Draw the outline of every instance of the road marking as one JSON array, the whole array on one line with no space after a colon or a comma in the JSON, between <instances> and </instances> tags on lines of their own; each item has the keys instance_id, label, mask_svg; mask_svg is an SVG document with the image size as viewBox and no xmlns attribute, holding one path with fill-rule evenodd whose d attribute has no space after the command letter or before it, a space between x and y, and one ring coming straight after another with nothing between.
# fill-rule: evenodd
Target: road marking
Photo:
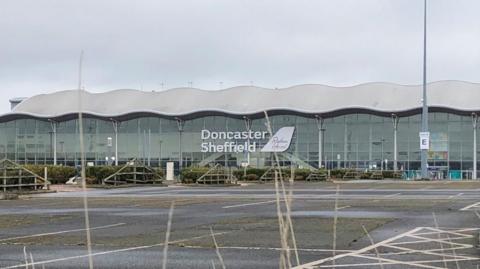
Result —
<instances>
[{"instance_id":1,"label":"road marking","mask_svg":"<svg viewBox=\"0 0 480 269\"><path fill-rule=\"evenodd\" d=\"M272 200L268 201L259 202L251 203L240 204L234 205L221 207L224 209L240 207L244 207L249 206L263 204L273 203L277 201L275 200Z\"/></svg>"},{"instance_id":2,"label":"road marking","mask_svg":"<svg viewBox=\"0 0 480 269\"><path fill-rule=\"evenodd\" d=\"M44 236L61 234L68 233L77 232L87 230L84 228L82 229L77 229L61 231L56 232L44 233L22 236L6 238L2 238L1 237L0 242L16 240L21 239L36 237L40 237ZM117 223L115 224L101 226L90 228L90 230L94 230L103 229L121 226L127 224L125 223Z\"/></svg>"},{"instance_id":3,"label":"road marking","mask_svg":"<svg viewBox=\"0 0 480 269\"><path fill-rule=\"evenodd\" d=\"M22 208L40 207L44 206L57 205L62 205L61 203L57 202L53 202L51 203L38 204L30 205L22 205L17 207Z\"/></svg>"},{"instance_id":4,"label":"road marking","mask_svg":"<svg viewBox=\"0 0 480 269\"><path fill-rule=\"evenodd\" d=\"M386 195L383 197L388 198L389 198L401 195L401 193L394 193L396 194Z\"/></svg>"},{"instance_id":5,"label":"road marking","mask_svg":"<svg viewBox=\"0 0 480 269\"><path fill-rule=\"evenodd\" d=\"M471 209L476 210L476 209L480 209L480 202L479 202L472 204L465 207L459 210L462 211L466 211Z\"/></svg>"},{"instance_id":6,"label":"road marking","mask_svg":"<svg viewBox=\"0 0 480 269\"><path fill-rule=\"evenodd\" d=\"M448 198L451 199L462 196L464 193L457 193L459 194L449 196Z\"/></svg>"},{"instance_id":7,"label":"road marking","mask_svg":"<svg viewBox=\"0 0 480 269\"><path fill-rule=\"evenodd\" d=\"M222 249L243 250L267 250L278 251L282 251L285 250L281 248L269 247L251 247L231 246L220 246L217 248ZM301 248L296 249L299 251L310 252L333 252L334 250L332 249L319 249ZM191 246L187 245L185 246L181 246L185 248L198 249L209 249L209 247L199 246ZM336 253L337 252L343 252L348 253L353 251L350 250L335 250Z\"/></svg>"},{"instance_id":8,"label":"road marking","mask_svg":"<svg viewBox=\"0 0 480 269\"><path fill-rule=\"evenodd\" d=\"M345 206L337 208L337 210L346 209L346 208L350 208L352 206L346 205L348 206Z\"/></svg>"},{"instance_id":9,"label":"road marking","mask_svg":"<svg viewBox=\"0 0 480 269\"><path fill-rule=\"evenodd\" d=\"M450 254L446 254L445 251L450 250L472 249L473 245L453 241L473 238L475 234L480 228L469 228L447 229L442 230L438 228L426 227L418 227L411 230L380 242L368 246L359 250L336 255L332 257L319 260L294 267L294 269L317 268L330 268L345 267L349 268L371 266L378 266L380 263L384 265L405 265L409 268L421 268L444 269L446 268L436 266L435 264L443 261L452 262L480 260L478 257L464 255ZM404 246L415 244L415 242L405 240L410 238L416 239L420 244L427 243L427 244L438 243L443 244L446 248L435 249L432 245L431 249L423 249L422 245L417 245L417 247L422 247L422 249L416 249ZM384 258L384 257L373 256L368 253L380 247L397 251L397 252L385 250L389 253L389 256L396 255L401 257ZM368 260L366 264L355 260L350 264L343 264L332 265L329 263L342 258L354 258ZM400 255L411 255L418 254L427 256L430 259L424 259L415 261L404 261ZM446 234L457 236L453 238L438 239L432 238L431 235L439 235Z\"/></svg>"},{"instance_id":10,"label":"road marking","mask_svg":"<svg viewBox=\"0 0 480 269\"><path fill-rule=\"evenodd\" d=\"M165 243L159 243L157 244L140 246L114 250L92 253L90 256L89 254L73 256L41 261L36 261L32 263L29 262L15 265L12 266L2 267L0 269L4 269L25 268L27 264L32 266L39 265L49 264L53 263L78 259L98 256L118 253L137 250L146 249L165 245ZM208 234L194 237L183 239L168 242L170 245L204 238L213 236L210 233ZM218 232L213 234L214 236L226 234L229 232Z\"/></svg>"}]
</instances>

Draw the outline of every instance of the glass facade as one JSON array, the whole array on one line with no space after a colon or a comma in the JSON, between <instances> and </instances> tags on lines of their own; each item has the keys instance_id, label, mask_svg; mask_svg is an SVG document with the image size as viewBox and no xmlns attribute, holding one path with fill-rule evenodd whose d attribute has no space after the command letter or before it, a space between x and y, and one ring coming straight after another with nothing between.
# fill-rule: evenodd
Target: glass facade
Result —
<instances>
[{"instance_id":1,"label":"glass facade","mask_svg":"<svg viewBox=\"0 0 480 269\"><path fill-rule=\"evenodd\" d=\"M202 130L222 132L267 131L265 118L249 120L220 116L209 116L184 121L155 117L142 117L115 123L108 119L85 118L84 123L86 161L97 165L114 164L115 149L117 149L118 163L122 164L133 158L138 158L153 166L165 167L165 162L174 161L177 168L212 163L219 163L224 166L237 167L246 162L255 167L269 166L273 159L272 153L262 153L258 150L267 142L268 138L254 140L257 150L253 152L202 152L202 143L209 142L220 144L229 141L218 139L214 140L202 139L201 134ZM294 165L306 168L319 166L319 149L321 149L322 166L331 169L341 168L362 169L380 169L393 170L395 165L394 118L363 114L350 114L336 117L325 118L321 129L318 119L293 115L278 115L269 117L273 132L284 126L295 126L295 132L292 142L288 151L279 155L282 165ZM77 120L58 122L34 119L21 119L0 123L0 155L22 164L52 164L56 161L60 165L76 165L79 161L79 141ZM429 113L430 134L429 168L441 178L469 178L473 169L473 133L472 117L445 113ZM419 132L421 121L420 115L398 118L397 139L397 168L405 172L420 170ZM237 139L239 143L244 143L242 139Z\"/></svg>"}]
</instances>

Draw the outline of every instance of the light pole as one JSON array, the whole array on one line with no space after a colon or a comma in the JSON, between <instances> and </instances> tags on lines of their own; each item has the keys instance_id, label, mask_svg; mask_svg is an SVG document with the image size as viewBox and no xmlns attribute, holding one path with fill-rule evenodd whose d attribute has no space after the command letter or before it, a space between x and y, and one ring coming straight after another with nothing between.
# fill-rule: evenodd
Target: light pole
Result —
<instances>
[{"instance_id":1,"label":"light pole","mask_svg":"<svg viewBox=\"0 0 480 269\"><path fill-rule=\"evenodd\" d=\"M428 134L428 108L427 104L426 81L426 56L427 32L427 0L424 0L424 29L423 60L423 87L422 110L422 123L421 130L424 134ZM428 145L421 148L421 178L429 178L427 167L427 163ZM429 139L426 140L429 142Z\"/></svg>"},{"instance_id":2,"label":"light pole","mask_svg":"<svg viewBox=\"0 0 480 269\"><path fill-rule=\"evenodd\" d=\"M477 132L478 116L476 113L472 113L472 117L473 133L473 168L472 179L475 180L477 179L477 137Z\"/></svg>"}]
</instances>

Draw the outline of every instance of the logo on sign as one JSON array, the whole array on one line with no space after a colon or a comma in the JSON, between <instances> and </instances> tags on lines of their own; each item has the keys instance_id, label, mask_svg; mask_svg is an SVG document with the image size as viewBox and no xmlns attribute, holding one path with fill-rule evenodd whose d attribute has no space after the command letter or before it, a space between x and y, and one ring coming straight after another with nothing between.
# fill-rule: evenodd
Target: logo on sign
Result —
<instances>
[{"instance_id":1,"label":"logo on sign","mask_svg":"<svg viewBox=\"0 0 480 269\"><path fill-rule=\"evenodd\" d=\"M277 131L274 135L261 150L261 152L282 152L286 151L289 147L290 146L293 135L295 128L296 127L283 127Z\"/></svg>"}]
</instances>

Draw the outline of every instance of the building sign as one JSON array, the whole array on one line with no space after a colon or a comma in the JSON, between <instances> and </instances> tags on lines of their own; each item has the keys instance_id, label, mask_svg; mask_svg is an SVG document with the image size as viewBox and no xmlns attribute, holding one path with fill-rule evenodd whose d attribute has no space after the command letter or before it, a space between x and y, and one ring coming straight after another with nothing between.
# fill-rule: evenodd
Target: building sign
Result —
<instances>
[{"instance_id":1,"label":"building sign","mask_svg":"<svg viewBox=\"0 0 480 269\"><path fill-rule=\"evenodd\" d=\"M260 131L231 131L223 132L211 131L205 129L201 131L201 137L202 141L201 146L201 152L217 152L226 153L230 152L234 153L249 152L255 152L257 148L257 144L259 140L265 140L268 136L268 132ZM262 152L282 152L287 150L290 145L295 127L281 127L260 151ZM221 143L216 143L216 140L225 140ZM204 140L210 140L208 142Z\"/></svg>"},{"instance_id":2,"label":"building sign","mask_svg":"<svg viewBox=\"0 0 480 269\"><path fill-rule=\"evenodd\" d=\"M282 127L282 128L278 130L275 134L261 150L261 152L282 152L286 151L289 147L292 139L295 128L296 127Z\"/></svg>"},{"instance_id":3,"label":"building sign","mask_svg":"<svg viewBox=\"0 0 480 269\"><path fill-rule=\"evenodd\" d=\"M430 133L428 132L421 132L419 133L420 139L420 149L423 150L428 150L430 147Z\"/></svg>"}]
</instances>

